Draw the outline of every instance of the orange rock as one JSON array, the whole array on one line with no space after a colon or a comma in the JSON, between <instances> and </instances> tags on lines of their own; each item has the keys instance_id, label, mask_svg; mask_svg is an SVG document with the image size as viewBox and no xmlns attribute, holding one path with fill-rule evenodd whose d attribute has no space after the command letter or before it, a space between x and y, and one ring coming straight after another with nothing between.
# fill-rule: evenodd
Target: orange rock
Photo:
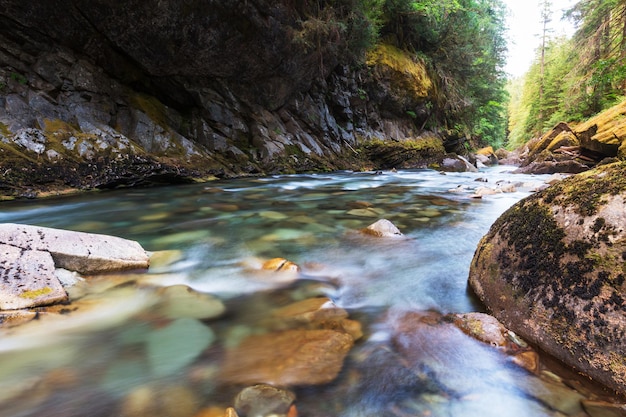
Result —
<instances>
[{"instance_id":1,"label":"orange rock","mask_svg":"<svg viewBox=\"0 0 626 417\"><path fill-rule=\"evenodd\" d=\"M224 417L239 417L235 409L231 407L229 407L226 411L224 415Z\"/></svg>"},{"instance_id":2,"label":"orange rock","mask_svg":"<svg viewBox=\"0 0 626 417\"><path fill-rule=\"evenodd\" d=\"M289 330L259 335L254 335L244 339L241 344L227 352L224 365L221 372L220 379L227 383L246 384L265 383L280 386L305 385L314 385L328 383L335 379L342 367L345 357L354 344L353 337L345 333L331 330Z\"/></svg>"},{"instance_id":3,"label":"orange rock","mask_svg":"<svg viewBox=\"0 0 626 417\"><path fill-rule=\"evenodd\" d=\"M299 272L300 270L299 266L294 263L283 258L273 258L263 263L261 269L268 270L280 272Z\"/></svg>"},{"instance_id":4,"label":"orange rock","mask_svg":"<svg viewBox=\"0 0 626 417\"><path fill-rule=\"evenodd\" d=\"M513 362L519 366L535 374L539 372L539 356L536 351L531 350L527 350L519 353L513 356Z\"/></svg>"}]
</instances>

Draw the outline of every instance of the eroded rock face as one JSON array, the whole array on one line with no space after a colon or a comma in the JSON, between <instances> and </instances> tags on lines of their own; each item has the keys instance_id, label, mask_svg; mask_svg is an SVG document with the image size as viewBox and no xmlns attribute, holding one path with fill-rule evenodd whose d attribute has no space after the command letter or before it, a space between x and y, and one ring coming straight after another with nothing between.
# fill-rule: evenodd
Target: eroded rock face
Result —
<instances>
[{"instance_id":1,"label":"eroded rock face","mask_svg":"<svg viewBox=\"0 0 626 417\"><path fill-rule=\"evenodd\" d=\"M469 283L494 316L507 327L559 359L609 387L626 394L626 347L623 342L626 337L626 281L625 277L626 249L626 163L617 163L568 178L518 203L501 216L480 243L471 265Z\"/></svg>"},{"instance_id":2,"label":"eroded rock face","mask_svg":"<svg viewBox=\"0 0 626 417\"><path fill-rule=\"evenodd\" d=\"M0 11L0 194L35 197L39 192L54 193L66 190L188 182L193 179L265 173L358 168L381 162L370 153L360 155L356 150L363 139L419 139L429 114L427 103L433 85L425 68L414 62L411 74L393 70L395 59L411 60L401 52L380 51L367 68L355 69L352 60L363 52L347 41L362 27L362 17L349 8L308 2L254 0L244 1L162 1L155 5L135 0L117 5L104 1L64 0L33 5L7 0ZM419 160L440 158L445 138L434 135L426 150L413 150L409 156L393 152L392 165L422 166ZM414 90L412 95L396 87L408 85ZM389 71L396 86L390 88Z\"/></svg>"}]
</instances>

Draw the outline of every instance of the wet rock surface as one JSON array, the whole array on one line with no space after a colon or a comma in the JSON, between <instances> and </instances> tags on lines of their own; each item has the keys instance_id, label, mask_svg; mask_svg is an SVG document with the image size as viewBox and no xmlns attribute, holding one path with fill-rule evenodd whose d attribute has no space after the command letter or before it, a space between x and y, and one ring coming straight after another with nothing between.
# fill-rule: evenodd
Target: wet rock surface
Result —
<instances>
[{"instance_id":1,"label":"wet rock surface","mask_svg":"<svg viewBox=\"0 0 626 417\"><path fill-rule=\"evenodd\" d=\"M345 333L332 330L288 330L248 337L239 345L228 352L221 375L221 380L231 383L239 383L248 384L259 382L282 386L313 385L328 383L335 379L341 370L345 356L352 347L354 342L352 337Z\"/></svg>"},{"instance_id":2,"label":"wet rock surface","mask_svg":"<svg viewBox=\"0 0 626 417\"><path fill-rule=\"evenodd\" d=\"M618 392L626 393L626 353L623 341L626 330L626 304L623 298L626 288L623 268L626 245L625 210L626 204L625 163L617 163L568 178L518 203L499 218L481 242L472 261L469 280L473 289L494 315L507 327L566 363Z\"/></svg>"},{"instance_id":3,"label":"wet rock surface","mask_svg":"<svg viewBox=\"0 0 626 417\"><path fill-rule=\"evenodd\" d=\"M296 398L295 394L289 391L277 388L270 385L259 384L244 389L235 397L234 405L238 415L241 417L251 416L267 416L271 415L286 416L289 412Z\"/></svg>"}]
</instances>

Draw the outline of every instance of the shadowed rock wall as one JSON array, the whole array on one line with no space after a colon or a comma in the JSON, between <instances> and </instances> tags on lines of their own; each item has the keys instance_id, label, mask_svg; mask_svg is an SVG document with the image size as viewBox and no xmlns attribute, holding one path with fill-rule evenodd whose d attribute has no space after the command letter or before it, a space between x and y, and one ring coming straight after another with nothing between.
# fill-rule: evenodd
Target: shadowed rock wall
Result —
<instances>
[{"instance_id":1,"label":"shadowed rock wall","mask_svg":"<svg viewBox=\"0 0 626 417\"><path fill-rule=\"evenodd\" d=\"M347 6L331 7L322 2L248 0L244 1L161 1L153 4L134 0L116 4L104 1L62 0L33 4L7 0L0 11L0 158L0 188L4 195L34 195L39 191L69 188L85 188L183 181L210 176L375 167L369 156L357 151L364 139L419 140L426 120L431 83L424 71L424 86L407 92L396 91L403 83L390 78L401 76L384 58L366 62L363 49L352 44L364 19ZM419 158L409 164L423 166ZM376 70L385 65L393 70Z\"/></svg>"}]
</instances>

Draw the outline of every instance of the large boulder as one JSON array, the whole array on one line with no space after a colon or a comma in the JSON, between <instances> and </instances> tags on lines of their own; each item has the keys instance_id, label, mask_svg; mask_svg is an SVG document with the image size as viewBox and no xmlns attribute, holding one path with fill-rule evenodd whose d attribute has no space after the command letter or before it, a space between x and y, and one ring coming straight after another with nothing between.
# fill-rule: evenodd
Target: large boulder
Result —
<instances>
[{"instance_id":1,"label":"large boulder","mask_svg":"<svg viewBox=\"0 0 626 417\"><path fill-rule=\"evenodd\" d=\"M470 267L469 283L494 316L510 329L562 361L601 383L621 393L626 393L626 304L624 297L626 290L626 162L609 165L568 178L516 204L500 217L480 243Z\"/></svg>"}]
</instances>

